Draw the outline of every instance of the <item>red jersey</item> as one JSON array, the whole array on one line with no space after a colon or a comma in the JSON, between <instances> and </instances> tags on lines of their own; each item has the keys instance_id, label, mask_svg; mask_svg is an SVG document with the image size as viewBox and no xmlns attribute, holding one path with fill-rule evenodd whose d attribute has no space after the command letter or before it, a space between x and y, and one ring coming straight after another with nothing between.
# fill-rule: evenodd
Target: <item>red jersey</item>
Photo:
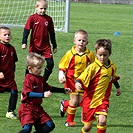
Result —
<instances>
[{"instance_id":1,"label":"red jersey","mask_svg":"<svg viewBox=\"0 0 133 133\"><path fill-rule=\"evenodd\" d=\"M15 48L12 45L8 44L5 45L5 44L0 43L0 72L3 72L5 78L1 80L0 81L0 86L7 88L11 88L17 85L16 84L16 83L14 79L15 77L14 73L15 69L15 62L19 61L18 60Z\"/></svg>"},{"instance_id":2,"label":"red jersey","mask_svg":"<svg viewBox=\"0 0 133 133\"><path fill-rule=\"evenodd\" d=\"M41 76L37 76L30 74L26 74L26 76L24 80L24 83L21 98L22 103L26 103L32 105L41 105L42 101L42 98L32 98L28 97L28 93L31 92L35 92L42 93L46 91L51 90L52 87L48 84L46 83L45 79Z\"/></svg>"},{"instance_id":3,"label":"red jersey","mask_svg":"<svg viewBox=\"0 0 133 133\"><path fill-rule=\"evenodd\" d=\"M33 30L31 31L30 46L29 50L31 53L31 51L33 52L38 50L39 51L44 51L48 48L50 47L49 33L54 32L54 26L53 21L51 17L45 14L46 15L42 15L34 14L30 16L27 21L24 28L28 30Z\"/></svg>"}]
</instances>

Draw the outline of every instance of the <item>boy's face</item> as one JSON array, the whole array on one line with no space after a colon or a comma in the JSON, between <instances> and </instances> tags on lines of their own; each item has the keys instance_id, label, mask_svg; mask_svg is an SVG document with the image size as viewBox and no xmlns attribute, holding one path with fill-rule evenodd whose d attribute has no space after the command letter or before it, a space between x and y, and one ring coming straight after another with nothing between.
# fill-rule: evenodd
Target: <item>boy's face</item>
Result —
<instances>
[{"instance_id":1,"label":"boy's face","mask_svg":"<svg viewBox=\"0 0 133 133\"><path fill-rule=\"evenodd\" d=\"M88 40L86 36L87 35L77 34L74 39L74 44L76 45L76 49L79 51L80 51L84 52L87 44L88 44Z\"/></svg>"},{"instance_id":2,"label":"boy's face","mask_svg":"<svg viewBox=\"0 0 133 133\"><path fill-rule=\"evenodd\" d=\"M98 48L100 49L97 49L96 55L99 61L103 64L108 65L108 60L110 55L108 50L107 50L102 47Z\"/></svg>"},{"instance_id":3,"label":"boy's face","mask_svg":"<svg viewBox=\"0 0 133 133\"><path fill-rule=\"evenodd\" d=\"M29 73L30 73L37 76L41 76L40 75L42 71L42 66L44 65L38 65L40 66L36 66L32 67L30 66L28 67Z\"/></svg>"},{"instance_id":4,"label":"boy's face","mask_svg":"<svg viewBox=\"0 0 133 133\"><path fill-rule=\"evenodd\" d=\"M44 15L46 12L47 7L47 3L43 1L41 2L39 2L35 7L38 15Z\"/></svg>"},{"instance_id":5,"label":"boy's face","mask_svg":"<svg viewBox=\"0 0 133 133\"><path fill-rule=\"evenodd\" d=\"M0 41L4 44L8 44L10 42L11 38L11 34L10 30L5 29L7 30L4 29L0 29Z\"/></svg>"}]
</instances>

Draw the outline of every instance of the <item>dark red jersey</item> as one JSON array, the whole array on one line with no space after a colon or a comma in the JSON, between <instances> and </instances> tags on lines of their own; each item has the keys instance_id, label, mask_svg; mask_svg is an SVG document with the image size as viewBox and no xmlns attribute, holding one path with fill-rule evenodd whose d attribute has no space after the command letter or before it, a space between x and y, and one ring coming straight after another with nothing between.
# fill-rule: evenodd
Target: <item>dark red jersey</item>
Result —
<instances>
[{"instance_id":1,"label":"dark red jersey","mask_svg":"<svg viewBox=\"0 0 133 133\"><path fill-rule=\"evenodd\" d=\"M14 81L15 75L14 76L15 69L15 62L19 61L18 60L15 48L10 44L5 44L7 45L0 43L0 72L3 72L5 78L1 80L0 81L0 86L10 88L14 86L16 86L15 79Z\"/></svg>"},{"instance_id":2,"label":"dark red jersey","mask_svg":"<svg viewBox=\"0 0 133 133\"><path fill-rule=\"evenodd\" d=\"M41 105L42 101L42 98L32 98L28 97L28 93L31 92L35 92L42 93L46 91L51 90L52 87L48 84L46 83L45 79L41 76L37 76L30 74L26 74L26 77L25 77L23 86L22 95L21 99L22 103L26 103L32 105L32 104L37 105Z\"/></svg>"},{"instance_id":3,"label":"dark red jersey","mask_svg":"<svg viewBox=\"0 0 133 133\"><path fill-rule=\"evenodd\" d=\"M32 51L37 51L35 50L41 51L45 51L49 46L50 48L49 33L53 32L52 33L55 31L54 30L54 26L53 21L51 17L45 14L46 15L42 15L34 14L30 16L27 21L24 28L28 30L31 30L30 46L29 50Z\"/></svg>"}]
</instances>

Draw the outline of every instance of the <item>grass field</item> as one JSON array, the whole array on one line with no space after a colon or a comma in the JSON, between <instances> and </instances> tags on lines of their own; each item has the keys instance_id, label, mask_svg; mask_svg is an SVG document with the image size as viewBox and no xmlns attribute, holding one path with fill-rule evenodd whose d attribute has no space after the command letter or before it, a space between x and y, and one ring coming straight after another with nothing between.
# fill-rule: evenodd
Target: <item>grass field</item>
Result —
<instances>
[{"instance_id":1,"label":"grass field","mask_svg":"<svg viewBox=\"0 0 133 133\"><path fill-rule=\"evenodd\" d=\"M79 29L84 29L88 31L89 35L89 43L88 47L94 52L94 47L93 45L97 39L102 38L108 38L112 40L113 46L113 52L111 58L117 65L118 69L117 73L121 76L120 82L122 93L120 97L115 97L115 89L113 86L112 94L110 100L110 105L108 117L107 122L108 127L107 129L107 133L133 133L133 70L132 72L133 66L133 35L132 20L133 22L132 13L132 5L111 5L83 3L71 3L70 20L70 32L68 33L57 32L56 36L58 47L58 52L54 56L55 66L53 72L48 81L49 84L54 86L63 87L63 85L59 84L58 79L58 64L60 60L67 50L71 49L73 44L73 40L74 32ZM64 127L65 117L60 119L59 112L59 101L64 98L64 99L68 99L70 95L60 94L54 93L52 97L47 99L44 99L43 106L50 116L51 116L55 123L56 127L53 133L80 133L80 129L82 128L81 117L81 111L79 107L77 110L75 120L77 124L74 128ZM19 60L17 64L16 75L16 80L18 87L19 95L16 112L20 104L20 97L25 71L25 59L27 54L27 50L25 51L21 49L21 42L23 29L15 28L11 28L12 32L12 39L11 44L15 46L18 56ZM5 116L7 109L9 97L10 93L4 93L0 95L0 133L17 133L21 128L19 121L6 119ZM96 133L96 122L94 122L93 127L91 133ZM115 31L118 31L122 34L119 36L115 36L113 35Z\"/></svg>"}]
</instances>

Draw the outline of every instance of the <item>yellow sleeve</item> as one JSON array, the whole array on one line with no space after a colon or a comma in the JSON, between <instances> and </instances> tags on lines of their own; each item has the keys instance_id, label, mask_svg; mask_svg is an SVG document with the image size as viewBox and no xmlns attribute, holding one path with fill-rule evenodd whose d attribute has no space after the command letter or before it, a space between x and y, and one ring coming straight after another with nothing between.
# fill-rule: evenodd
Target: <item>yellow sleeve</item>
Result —
<instances>
[{"instance_id":1,"label":"yellow sleeve","mask_svg":"<svg viewBox=\"0 0 133 133\"><path fill-rule=\"evenodd\" d=\"M83 86L88 87L91 79L94 77L95 73L95 71L93 65L92 64L88 66L84 71L78 78L78 80L80 80L82 82Z\"/></svg>"},{"instance_id":2,"label":"yellow sleeve","mask_svg":"<svg viewBox=\"0 0 133 133\"><path fill-rule=\"evenodd\" d=\"M61 70L65 72L66 72L66 71L68 68L71 56L70 57L71 52L69 50L62 58L59 63L59 70Z\"/></svg>"}]
</instances>

